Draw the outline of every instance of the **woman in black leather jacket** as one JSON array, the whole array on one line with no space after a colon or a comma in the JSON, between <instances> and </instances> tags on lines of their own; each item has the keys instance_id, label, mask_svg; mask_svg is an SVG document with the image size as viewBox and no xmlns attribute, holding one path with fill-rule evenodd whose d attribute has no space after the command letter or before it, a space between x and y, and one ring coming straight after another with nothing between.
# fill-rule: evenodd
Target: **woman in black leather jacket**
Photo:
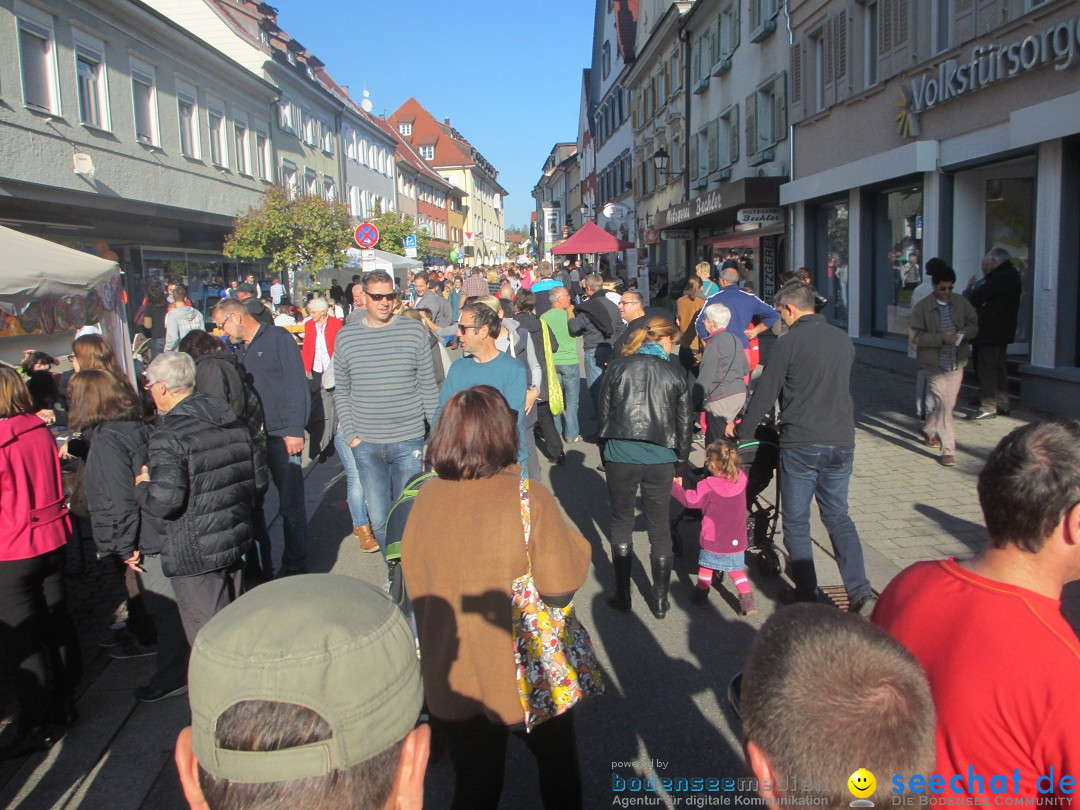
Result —
<instances>
[{"instance_id":1,"label":"woman in black leather jacket","mask_svg":"<svg viewBox=\"0 0 1080 810\"><path fill-rule=\"evenodd\" d=\"M665 318L653 317L625 343L621 356L612 362L602 378L598 418L612 511L611 542L616 588L608 604L625 611L631 607L632 536L637 492L640 485L649 538L654 605L650 607L655 618L664 618L669 607L668 592L673 560L672 543L668 523L670 491L677 464L687 460L692 440L692 408L686 378L680 367L667 359L679 334L674 324Z\"/></svg>"}]
</instances>

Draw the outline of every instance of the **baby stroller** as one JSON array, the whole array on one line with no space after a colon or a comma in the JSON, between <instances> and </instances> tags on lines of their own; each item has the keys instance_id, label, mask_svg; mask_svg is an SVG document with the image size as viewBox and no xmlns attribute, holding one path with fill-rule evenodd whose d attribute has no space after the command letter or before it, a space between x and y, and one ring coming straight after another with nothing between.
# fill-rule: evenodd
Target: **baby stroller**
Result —
<instances>
[{"instance_id":1,"label":"baby stroller","mask_svg":"<svg viewBox=\"0 0 1080 810\"><path fill-rule=\"evenodd\" d=\"M752 439L739 444L740 467L747 476L746 500L747 504L748 565L753 564L762 576L777 577L782 571L780 556L774 544L780 513L780 492L778 471L779 453L779 434L772 421L768 419L759 424ZM701 521L700 509L683 508L671 523L671 531L675 556L681 556L683 545L680 528L684 522ZM687 488L695 486L699 478L687 475L684 482ZM771 500L764 495L774 477L776 482ZM697 476L708 475L707 470L695 470Z\"/></svg>"}]
</instances>

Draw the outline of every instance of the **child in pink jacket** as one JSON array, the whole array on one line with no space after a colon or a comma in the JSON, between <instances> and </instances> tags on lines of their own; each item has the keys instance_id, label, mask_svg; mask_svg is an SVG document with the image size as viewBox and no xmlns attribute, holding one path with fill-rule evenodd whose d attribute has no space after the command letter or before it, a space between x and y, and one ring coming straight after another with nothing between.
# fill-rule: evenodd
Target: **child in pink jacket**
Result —
<instances>
[{"instance_id":1,"label":"child in pink jacket","mask_svg":"<svg viewBox=\"0 0 1080 810\"><path fill-rule=\"evenodd\" d=\"M685 490L680 477L673 479L672 496L685 506L702 511L698 581L692 596L692 602L701 606L706 603L715 571L722 577L724 572L728 573L737 590L742 616L755 615L757 611L750 584L744 569L745 553L747 546L746 497L747 476L739 468L738 447L730 440L722 439L709 445L706 451L706 465L711 475L698 483L695 489Z\"/></svg>"}]
</instances>

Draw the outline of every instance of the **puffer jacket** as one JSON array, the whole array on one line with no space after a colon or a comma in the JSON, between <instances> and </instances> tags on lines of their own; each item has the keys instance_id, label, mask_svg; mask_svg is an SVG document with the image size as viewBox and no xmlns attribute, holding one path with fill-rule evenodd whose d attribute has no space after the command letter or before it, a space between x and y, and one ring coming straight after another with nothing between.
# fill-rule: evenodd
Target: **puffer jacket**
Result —
<instances>
[{"instance_id":1,"label":"puffer jacket","mask_svg":"<svg viewBox=\"0 0 1080 810\"><path fill-rule=\"evenodd\" d=\"M236 355L222 347L220 351L199 357L196 361L196 391L207 394L227 403L237 418L247 427L254 442L265 452L267 443L264 414L261 401L252 384L244 380L245 373L240 367Z\"/></svg>"},{"instance_id":2,"label":"puffer jacket","mask_svg":"<svg viewBox=\"0 0 1080 810\"><path fill-rule=\"evenodd\" d=\"M161 554L163 526L159 520L141 510L136 499L134 479L148 462L148 445L154 429L152 424L141 420L117 420L103 423L82 432L89 445L84 480L94 539L99 557L115 555L122 560L128 559L137 548L145 554Z\"/></svg>"},{"instance_id":3,"label":"puffer jacket","mask_svg":"<svg viewBox=\"0 0 1080 810\"><path fill-rule=\"evenodd\" d=\"M678 367L654 355L636 354L614 359L603 376L599 398L598 420L601 438L642 441L673 449L681 462L689 457L692 437L692 412L690 395L685 376Z\"/></svg>"},{"instance_id":4,"label":"puffer jacket","mask_svg":"<svg viewBox=\"0 0 1080 810\"><path fill-rule=\"evenodd\" d=\"M225 402L198 392L181 401L162 417L149 442L149 480L136 486L137 503L147 512L165 521L166 537L161 554L165 576L191 576L223 569L237 563L252 544L253 530L251 518L253 505L269 484L264 454L253 444L247 429L240 423Z\"/></svg>"}]
</instances>

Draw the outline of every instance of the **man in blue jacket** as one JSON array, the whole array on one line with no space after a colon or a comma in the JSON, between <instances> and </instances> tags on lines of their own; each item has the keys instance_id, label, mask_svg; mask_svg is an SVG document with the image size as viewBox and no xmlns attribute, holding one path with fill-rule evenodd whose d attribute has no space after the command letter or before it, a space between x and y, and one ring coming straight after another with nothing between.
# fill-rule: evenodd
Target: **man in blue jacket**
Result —
<instances>
[{"instance_id":1,"label":"man in blue jacket","mask_svg":"<svg viewBox=\"0 0 1080 810\"><path fill-rule=\"evenodd\" d=\"M302 463L305 430L310 414L310 395L300 351L292 335L282 327L262 324L253 317L243 303L229 299L219 304L214 311L215 324L230 341L241 346L239 353L240 360L263 404L267 436L267 453L270 472L279 496L279 506L284 526L284 549L279 577L306 572L307 542L307 524Z\"/></svg>"},{"instance_id":2,"label":"man in blue jacket","mask_svg":"<svg viewBox=\"0 0 1080 810\"><path fill-rule=\"evenodd\" d=\"M696 333L701 340L705 340L708 336L701 313L711 304L721 303L731 311L730 332L740 339L744 350L749 352L750 347L749 340L772 327L779 319L779 313L773 308L754 295L746 293L739 288L739 271L732 266L723 270L720 276L720 291L707 299L695 323ZM750 323L755 316L761 316L761 322L755 326Z\"/></svg>"}]
</instances>

